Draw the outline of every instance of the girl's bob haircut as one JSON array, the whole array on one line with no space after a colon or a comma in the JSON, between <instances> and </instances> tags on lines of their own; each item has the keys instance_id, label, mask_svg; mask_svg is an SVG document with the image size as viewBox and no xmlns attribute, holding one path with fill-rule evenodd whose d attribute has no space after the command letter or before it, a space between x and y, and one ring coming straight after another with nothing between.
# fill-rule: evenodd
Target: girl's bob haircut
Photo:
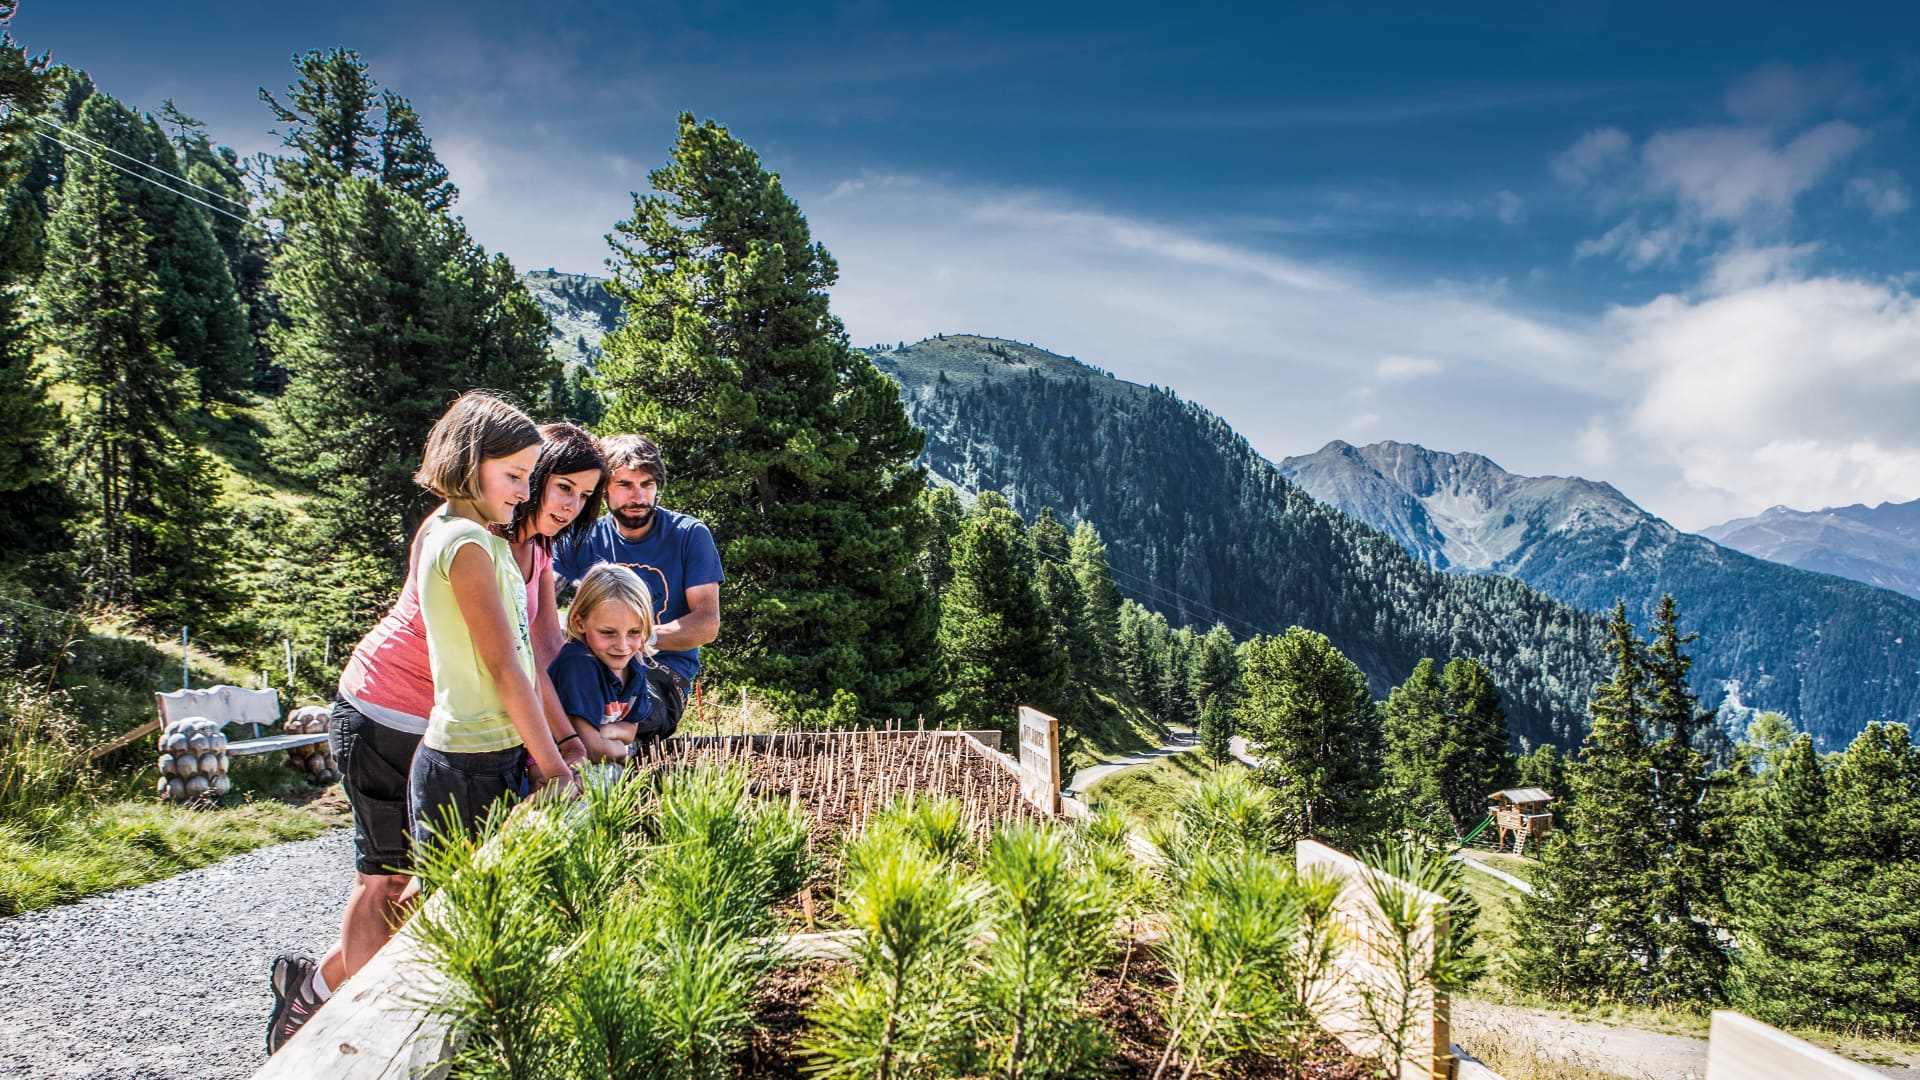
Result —
<instances>
[{"instance_id":1,"label":"girl's bob haircut","mask_svg":"<svg viewBox=\"0 0 1920 1080\"><path fill-rule=\"evenodd\" d=\"M530 538L547 547L583 536L594 524L600 511L610 471L597 439L575 424L561 422L541 425L539 431L545 440L529 478L529 498L516 505L506 533L508 539L518 542L531 522L537 521L544 508L545 490L550 478L598 469L599 477L576 518L553 538L536 535Z\"/></svg>"},{"instance_id":2,"label":"girl's bob haircut","mask_svg":"<svg viewBox=\"0 0 1920 1080\"><path fill-rule=\"evenodd\" d=\"M571 640L582 640L584 636L583 621L602 605L612 603L624 605L633 612L650 639L654 630L653 601L648 587L634 571L625 566L603 563L590 568L579 584L568 613L567 632Z\"/></svg>"},{"instance_id":3,"label":"girl's bob haircut","mask_svg":"<svg viewBox=\"0 0 1920 1080\"><path fill-rule=\"evenodd\" d=\"M461 394L435 424L427 437L422 463L414 478L417 484L443 499L473 500L478 497L479 466L485 460L513 455L541 442L541 432L529 416L497 395L481 389Z\"/></svg>"}]
</instances>

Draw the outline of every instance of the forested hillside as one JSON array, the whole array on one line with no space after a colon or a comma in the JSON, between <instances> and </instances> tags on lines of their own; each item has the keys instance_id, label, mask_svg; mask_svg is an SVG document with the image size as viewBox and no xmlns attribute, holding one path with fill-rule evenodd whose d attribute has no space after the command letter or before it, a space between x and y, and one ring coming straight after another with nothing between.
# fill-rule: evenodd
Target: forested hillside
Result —
<instances>
[{"instance_id":1,"label":"forested hillside","mask_svg":"<svg viewBox=\"0 0 1920 1080\"><path fill-rule=\"evenodd\" d=\"M1500 687L1516 734L1571 747L1583 732L1587 699L1603 674L1603 622L1507 577L1451 577L1420 563L1381 533L1319 503L1286 479L1219 418L1158 388L1140 387L1030 346L975 336L949 336L873 354L876 364L899 380L911 416L928 434L923 460L934 475L968 491L1000 490L1025 515L1049 505L1100 530L1119 589L1179 623L1225 623L1238 636L1276 633L1294 624L1320 631L1365 670L1377 697L1405 678L1421 658L1470 657L1488 666Z\"/></svg>"},{"instance_id":2,"label":"forested hillside","mask_svg":"<svg viewBox=\"0 0 1920 1080\"><path fill-rule=\"evenodd\" d=\"M1920 601L1885 590L1752 557L1680 530L1643 510L1609 485L1579 478L1516 476L1478 454L1448 454L1390 441L1357 448L1338 441L1311 455L1285 459L1277 467L1315 497L1383 530L1430 564L1459 573L1511 575L1584 610L1603 612L1624 599L1631 619L1649 623L1663 595L1672 594L1698 640L1693 679L1710 701L1719 701L1726 683L1736 680L1744 710L1726 709L1721 719L1737 738L1754 709L1783 712L1824 749L1842 749L1873 720L1911 720L1920 709Z\"/></svg>"}]
</instances>

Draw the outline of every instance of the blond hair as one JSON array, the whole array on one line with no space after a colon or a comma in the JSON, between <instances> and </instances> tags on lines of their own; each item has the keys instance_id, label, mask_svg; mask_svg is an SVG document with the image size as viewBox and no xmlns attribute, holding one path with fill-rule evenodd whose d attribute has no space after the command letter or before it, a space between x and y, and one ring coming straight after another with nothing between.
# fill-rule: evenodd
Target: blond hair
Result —
<instances>
[{"instance_id":1,"label":"blond hair","mask_svg":"<svg viewBox=\"0 0 1920 1080\"><path fill-rule=\"evenodd\" d=\"M652 636L655 626L653 602L649 588L634 571L624 566L603 563L590 568L579 584L568 612L567 635L571 640L582 640L584 635L580 624L597 608L608 603L624 604L637 616L648 637Z\"/></svg>"},{"instance_id":2,"label":"blond hair","mask_svg":"<svg viewBox=\"0 0 1920 1080\"><path fill-rule=\"evenodd\" d=\"M479 468L484 460L510 456L542 442L542 436L534 421L519 409L491 392L476 389L460 395L434 425L427 438L421 466L413 477L415 482L443 499L473 500L478 497Z\"/></svg>"}]
</instances>

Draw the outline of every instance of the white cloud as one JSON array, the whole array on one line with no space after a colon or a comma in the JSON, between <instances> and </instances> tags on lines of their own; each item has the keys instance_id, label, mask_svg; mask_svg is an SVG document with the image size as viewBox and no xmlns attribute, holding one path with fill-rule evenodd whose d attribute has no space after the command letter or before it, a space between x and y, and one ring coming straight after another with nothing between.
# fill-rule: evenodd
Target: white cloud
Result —
<instances>
[{"instance_id":1,"label":"white cloud","mask_svg":"<svg viewBox=\"0 0 1920 1080\"><path fill-rule=\"evenodd\" d=\"M1849 181L1846 189L1849 202L1865 208L1874 218L1887 218L1903 213L1911 207L1910 195L1898 174L1888 171L1872 175L1856 177Z\"/></svg>"},{"instance_id":2,"label":"white cloud","mask_svg":"<svg viewBox=\"0 0 1920 1080\"><path fill-rule=\"evenodd\" d=\"M1375 374L1378 379L1388 382L1422 378L1440 374L1444 370L1441 362L1433 358L1424 356L1389 356L1381 360L1376 367Z\"/></svg>"},{"instance_id":3,"label":"white cloud","mask_svg":"<svg viewBox=\"0 0 1920 1080\"><path fill-rule=\"evenodd\" d=\"M1615 365L1638 381L1622 418L1635 437L1677 474L1677 482L1653 502L1691 526L1781 503L1806 509L1843 503L1920 497L1920 354L1920 301L1906 289L1865 279L1793 276L1776 264L1773 277L1722 294L1667 295L1639 307L1614 309L1604 321L1616 340Z\"/></svg>"},{"instance_id":4,"label":"white cloud","mask_svg":"<svg viewBox=\"0 0 1920 1080\"><path fill-rule=\"evenodd\" d=\"M1508 190L1502 190L1495 195L1495 215L1502 223L1510 225L1517 224L1525 218L1525 202L1518 194Z\"/></svg>"},{"instance_id":5,"label":"white cloud","mask_svg":"<svg viewBox=\"0 0 1920 1080\"><path fill-rule=\"evenodd\" d=\"M1550 166L1556 177L1570 186L1578 188L1587 186L1628 162L1633 140L1623 131L1613 126L1590 131L1554 159Z\"/></svg>"},{"instance_id":6,"label":"white cloud","mask_svg":"<svg viewBox=\"0 0 1920 1080\"><path fill-rule=\"evenodd\" d=\"M1803 122L1823 109L1834 106L1846 107L1862 96L1853 74L1843 66L1812 68L1776 63L1761 66L1735 82L1726 93L1725 106L1730 115L1743 121L1792 125Z\"/></svg>"},{"instance_id":7,"label":"white cloud","mask_svg":"<svg viewBox=\"0 0 1920 1080\"><path fill-rule=\"evenodd\" d=\"M1576 259L1610 255L1616 256L1631 269L1638 270L1651 266L1671 264L1687 244L1687 237L1678 229L1670 225L1647 228L1643 227L1638 216L1631 216L1598 237L1578 242L1575 249Z\"/></svg>"},{"instance_id":8,"label":"white cloud","mask_svg":"<svg viewBox=\"0 0 1920 1080\"><path fill-rule=\"evenodd\" d=\"M1796 199L1820 181L1866 140L1866 133L1848 122L1835 120L1815 126L1781 143L1769 129L1758 127L1703 127L1661 132L1649 138L1641 153L1647 189L1652 195L1671 197L1684 212L1711 224L1742 225L1757 219L1778 220L1789 214Z\"/></svg>"},{"instance_id":9,"label":"white cloud","mask_svg":"<svg viewBox=\"0 0 1920 1080\"><path fill-rule=\"evenodd\" d=\"M1771 282L1792 274L1818 249L1815 244L1752 247L1736 246L1707 261L1707 271L1701 286L1705 295L1724 295Z\"/></svg>"}]
</instances>

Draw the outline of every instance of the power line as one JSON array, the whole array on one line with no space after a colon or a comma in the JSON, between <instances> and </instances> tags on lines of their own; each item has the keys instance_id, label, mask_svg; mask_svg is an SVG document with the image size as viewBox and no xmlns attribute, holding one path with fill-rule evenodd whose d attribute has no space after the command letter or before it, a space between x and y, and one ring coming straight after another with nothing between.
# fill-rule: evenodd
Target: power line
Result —
<instances>
[{"instance_id":1,"label":"power line","mask_svg":"<svg viewBox=\"0 0 1920 1080\"><path fill-rule=\"evenodd\" d=\"M157 180L129 169L81 148L70 145L44 132L38 132L42 137L71 152L83 155L135 179L152 185L243 224L251 224L249 219L235 214L161 183Z\"/></svg>"},{"instance_id":2,"label":"power line","mask_svg":"<svg viewBox=\"0 0 1920 1080\"><path fill-rule=\"evenodd\" d=\"M0 602L64 617L83 623L86 621L85 617L77 613L50 608L4 595L0 595Z\"/></svg>"},{"instance_id":3,"label":"power line","mask_svg":"<svg viewBox=\"0 0 1920 1080\"><path fill-rule=\"evenodd\" d=\"M99 140L93 138L70 127L66 127L40 116L31 116L32 119L68 137L76 139L122 158L226 202L244 211L251 209L246 203L168 171L152 163L125 153Z\"/></svg>"}]
</instances>

